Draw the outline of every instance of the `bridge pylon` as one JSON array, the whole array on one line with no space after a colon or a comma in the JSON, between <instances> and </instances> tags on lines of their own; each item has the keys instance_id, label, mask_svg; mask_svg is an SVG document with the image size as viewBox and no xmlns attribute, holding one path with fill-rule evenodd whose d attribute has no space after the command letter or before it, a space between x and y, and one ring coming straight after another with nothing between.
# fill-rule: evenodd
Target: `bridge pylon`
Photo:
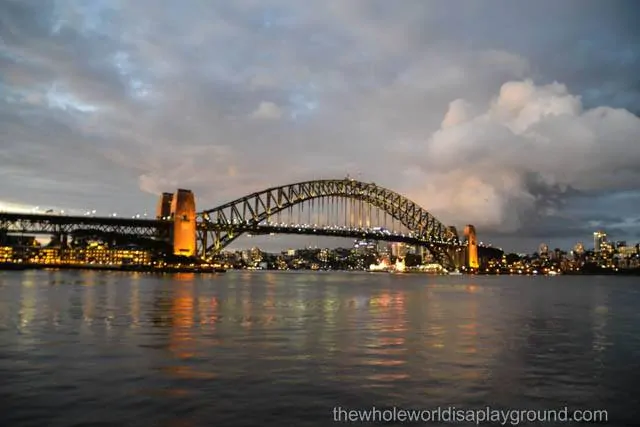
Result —
<instances>
[{"instance_id":1,"label":"bridge pylon","mask_svg":"<svg viewBox=\"0 0 640 427\"><path fill-rule=\"evenodd\" d=\"M474 226L469 224L465 228L464 233L468 243L466 250L466 255L467 267L474 269L479 268L478 249L478 245L477 240L476 231Z\"/></svg>"},{"instance_id":2,"label":"bridge pylon","mask_svg":"<svg viewBox=\"0 0 640 427\"><path fill-rule=\"evenodd\" d=\"M196 256L196 213L195 196L191 190L179 189L174 193L163 193L160 197L157 208L157 219L165 220L169 220L173 222L170 235L170 242L173 246L173 255L190 256L188 257Z\"/></svg>"}]
</instances>

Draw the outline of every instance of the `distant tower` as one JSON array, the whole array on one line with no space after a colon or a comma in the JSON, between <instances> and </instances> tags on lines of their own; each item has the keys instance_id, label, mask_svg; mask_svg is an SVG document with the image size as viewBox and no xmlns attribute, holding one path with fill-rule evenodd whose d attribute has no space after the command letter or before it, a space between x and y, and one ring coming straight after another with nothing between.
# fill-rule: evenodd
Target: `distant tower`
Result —
<instances>
[{"instance_id":1,"label":"distant tower","mask_svg":"<svg viewBox=\"0 0 640 427\"><path fill-rule=\"evenodd\" d=\"M549 249L547 244L543 243L539 245L539 254L541 257L545 257L549 255L548 254Z\"/></svg>"},{"instance_id":2,"label":"distant tower","mask_svg":"<svg viewBox=\"0 0 640 427\"><path fill-rule=\"evenodd\" d=\"M171 208L171 216L174 222L173 233L173 246L175 255L190 256L195 256L196 252L196 216L195 197L191 190L178 189L172 199Z\"/></svg>"},{"instance_id":3,"label":"distant tower","mask_svg":"<svg viewBox=\"0 0 640 427\"><path fill-rule=\"evenodd\" d=\"M607 241L607 236L605 232L601 231L597 231L593 233L594 237L594 251L599 253L602 249L602 245Z\"/></svg>"},{"instance_id":4,"label":"distant tower","mask_svg":"<svg viewBox=\"0 0 640 427\"><path fill-rule=\"evenodd\" d=\"M584 246L582 242L578 242L574 247L574 251L577 255L581 255L584 254L585 250Z\"/></svg>"},{"instance_id":5,"label":"distant tower","mask_svg":"<svg viewBox=\"0 0 640 427\"><path fill-rule=\"evenodd\" d=\"M467 239L468 243L467 250L467 266L471 268L476 269L479 267L478 254L477 240L475 227L472 225L467 225L464 230L464 234Z\"/></svg>"},{"instance_id":6,"label":"distant tower","mask_svg":"<svg viewBox=\"0 0 640 427\"><path fill-rule=\"evenodd\" d=\"M172 193L165 193L160 196L157 207L156 214L156 219L168 219L171 214L171 209L173 197Z\"/></svg>"}]
</instances>

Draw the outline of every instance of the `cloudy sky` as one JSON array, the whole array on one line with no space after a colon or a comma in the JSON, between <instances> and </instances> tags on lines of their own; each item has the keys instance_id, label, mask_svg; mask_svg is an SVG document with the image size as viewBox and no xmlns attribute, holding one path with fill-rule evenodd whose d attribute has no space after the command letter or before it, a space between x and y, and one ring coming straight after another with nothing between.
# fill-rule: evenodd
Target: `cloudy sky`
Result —
<instances>
[{"instance_id":1,"label":"cloudy sky","mask_svg":"<svg viewBox=\"0 0 640 427\"><path fill-rule=\"evenodd\" d=\"M535 2L443 0L339 0L307 1L289 0L0 0L0 210L40 207L131 214L155 208L157 193L181 187L194 190L202 210L269 186L316 178L340 178L350 174L405 194L448 224L476 224L482 239L516 250L534 250L541 241L566 247L578 240L589 242L594 228L602 228L615 238L640 241L640 194L637 190L640 171L640 33L636 21L640 8L635 0L539 0Z\"/></svg>"}]
</instances>

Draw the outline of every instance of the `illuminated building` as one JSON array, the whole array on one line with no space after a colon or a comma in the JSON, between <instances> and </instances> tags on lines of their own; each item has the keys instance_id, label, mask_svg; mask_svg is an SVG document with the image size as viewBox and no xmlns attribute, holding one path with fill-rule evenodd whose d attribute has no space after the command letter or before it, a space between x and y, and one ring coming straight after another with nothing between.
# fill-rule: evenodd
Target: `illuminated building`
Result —
<instances>
[{"instance_id":1,"label":"illuminated building","mask_svg":"<svg viewBox=\"0 0 640 427\"><path fill-rule=\"evenodd\" d=\"M472 225L467 225L464 230L464 234L467 239L468 244L467 249L467 266L471 268L476 269L479 267L478 254L477 239L475 227Z\"/></svg>"},{"instance_id":2,"label":"illuminated building","mask_svg":"<svg viewBox=\"0 0 640 427\"><path fill-rule=\"evenodd\" d=\"M607 240L607 234L602 231L597 231L593 233L594 239L594 251L596 252L600 252L602 248L602 244L606 242Z\"/></svg>"},{"instance_id":3,"label":"illuminated building","mask_svg":"<svg viewBox=\"0 0 640 427\"><path fill-rule=\"evenodd\" d=\"M330 250L325 248L321 250L318 256L318 260L325 263L328 262L330 254Z\"/></svg>"},{"instance_id":4,"label":"illuminated building","mask_svg":"<svg viewBox=\"0 0 640 427\"><path fill-rule=\"evenodd\" d=\"M421 255L422 253L422 248L421 246L417 246L411 245L412 246L408 246L406 252L407 254L416 255Z\"/></svg>"},{"instance_id":5,"label":"illuminated building","mask_svg":"<svg viewBox=\"0 0 640 427\"><path fill-rule=\"evenodd\" d=\"M249 252L248 257L248 261L253 264L256 265L260 263L263 259L263 255L261 250L257 247L253 247Z\"/></svg>"},{"instance_id":6,"label":"illuminated building","mask_svg":"<svg viewBox=\"0 0 640 427\"><path fill-rule=\"evenodd\" d=\"M112 257L110 252L106 245L102 245L97 243L92 243L86 248L79 249L74 252L74 260L78 262L84 262L102 264L112 264Z\"/></svg>"},{"instance_id":7,"label":"illuminated building","mask_svg":"<svg viewBox=\"0 0 640 427\"><path fill-rule=\"evenodd\" d=\"M194 194L190 190L178 189L171 202L171 216L174 222L173 233L173 248L175 255L190 256L195 256L196 252L196 210Z\"/></svg>"},{"instance_id":8,"label":"illuminated building","mask_svg":"<svg viewBox=\"0 0 640 427\"><path fill-rule=\"evenodd\" d=\"M600 252L608 256L608 255L612 255L615 249L613 243L605 240L601 242L600 247Z\"/></svg>"},{"instance_id":9,"label":"illuminated building","mask_svg":"<svg viewBox=\"0 0 640 427\"><path fill-rule=\"evenodd\" d=\"M543 243L539 245L539 254L541 257L545 257L548 255L549 249L547 244Z\"/></svg>"},{"instance_id":10,"label":"illuminated building","mask_svg":"<svg viewBox=\"0 0 640 427\"><path fill-rule=\"evenodd\" d=\"M116 264L125 264L148 265L152 263L150 252L139 248L131 247L124 247L122 248L117 248L113 250L113 258Z\"/></svg>"},{"instance_id":11,"label":"illuminated building","mask_svg":"<svg viewBox=\"0 0 640 427\"><path fill-rule=\"evenodd\" d=\"M377 250L379 255L384 257L385 256L390 256L391 254L392 245L389 242L381 241L378 244Z\"/></svg>"},{"instance_id":12,"label":"illuminated building","mask_svg":"<svg viewBox=\"0 0 640 427\"><path fill-rule=\"evenodd\" d=\"M74 264L118 265L150 265L152 261L150 252L132 245L122 247L110 248L103 244L97 243L92 243L85 248L77 248L69 252L68 262ZM53 251L48 256L49 263L53 263L60 262L60 258L56 259Z\"/></svg>"},{"instance_id":13,"label":"illuminated building","mask_svg":"<svg viewBox=\"0 0 640 427\"><path fill-rule=\"evenodd\" d=\"M171 209L173 198L173 193L163 193L160 197L157 207L156 216L157 219L168 219L171 214Z\"/></svg>"},{"instance_id":14,"label":"illuminated building","mask_svg":"<svg viewBox=\"0 0 640 427\"><path fill-rule=\"evenodd\" d=\"M360 240L356 240L354 244L354 249L357 253L364 254L371 253L375 252L377 248L377 244L376 241L364 239Z\"/></svg>"},{"instance_id":15,"label":"illuminated building","mask_svg":"<svg viewBox=\"0 0 640 427\"><path fill-rule=\"evenodd\" d=\"M574 251L577 255L581 255L584 254L585 250L584 246L582 242L578 242L574 247Z\"/></svg>"},{"instance_id":16,"label":"illuminated building","mask_svg":"<svg viewBox=\"0 0 640 427\"><path fill-rule=\"evenodd\" d=\"M40 264L60 264L60 248L54 248L50 247L48 248L44 248L40 249L36 255L32 258L32 262Z\"/></svg>"},{"instance_id":17,"label":"illuminated building","mask_svg":"<svg viewBox=\"0 0 640 427\"><path fill-rule=\"evenodd\" d=\"M637 254L637 250L635 246L621 246L617 248L618 253L624 256L631 256Z\"/></svg>"},{"instance_id":18,"label":"illuminated building","mask_svg":"<svg viewBox=\"0 0 640 427\"><path fill-rule=\"evenodd\" d=\"M13 259L13 248L8 246L4 246L0 247L0 263L7 262L11 262Z\"/></svg>"},{"instance_id":19,"label":"illuminated building","mask_svg":"<svg viewBox=\"0 0 640 427\"><path fill-rule=\"evenodd\" d=\"M406 256L407 250L406 245L402 243L392 243L391 253L393 257L402 257Z\"/></svg>"}]
</instances>

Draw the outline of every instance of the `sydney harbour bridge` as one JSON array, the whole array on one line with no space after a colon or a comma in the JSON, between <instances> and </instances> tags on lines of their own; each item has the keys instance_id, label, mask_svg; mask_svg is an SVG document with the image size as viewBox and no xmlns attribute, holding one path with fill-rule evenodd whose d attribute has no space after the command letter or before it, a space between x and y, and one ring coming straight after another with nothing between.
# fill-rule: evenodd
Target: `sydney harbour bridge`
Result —
<instances>
[{"instance_id":1,"label":"sydney harbour bridge","mask_svg":"<svg viewBox=\"0 0 640 427\"><path fill-rule=\"evenodd\" d=\"M189 190L180 189L173 193L163 193L160 198L155 219L61 215L49 214L0 213L0 234L52 234L64 241L70 236L85 234L120 237L132 242L164 242L170 246L174 254L209 260L214 258L225 248L242 235L292 234L329 236L405 243L409 245L425 248L437 262L447 268L478 267L477 241L474 226L466 225L463 242L454 226L446 226L426 210L402 195L378 185L346 178L307 181L269 188L237 199L211 209L196 211L195 195Z\"/></svg>"}]
</instances>

